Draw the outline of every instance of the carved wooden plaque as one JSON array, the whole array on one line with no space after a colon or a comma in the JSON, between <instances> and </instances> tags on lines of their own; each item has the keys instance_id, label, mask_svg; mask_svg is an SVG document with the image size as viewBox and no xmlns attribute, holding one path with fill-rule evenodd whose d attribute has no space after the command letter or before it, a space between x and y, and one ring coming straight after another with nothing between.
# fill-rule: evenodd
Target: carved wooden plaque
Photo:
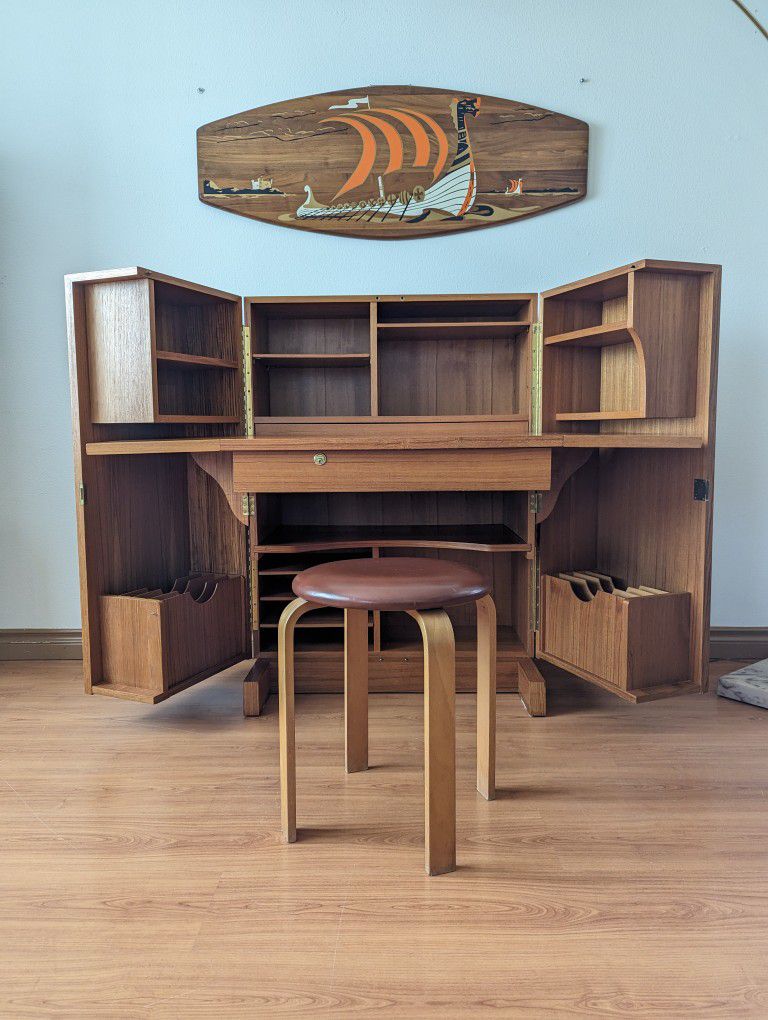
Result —
<instances>
[{"instance_id":1,"label":"carved wooden plaque","mask_svg":"<svg viewBox=\"0 0 768 1020\"><path fill-rule=\"evenodd\" d=\"M268 105L204 125L198 131L199 196L202 201L241 215L296 228L368 238L409 238L459 231L509 222L579 200L586 194L588 126L583 122L552 111L468 91L401 86L372 86L316 95Z\"/></svg>"}]
</instances>

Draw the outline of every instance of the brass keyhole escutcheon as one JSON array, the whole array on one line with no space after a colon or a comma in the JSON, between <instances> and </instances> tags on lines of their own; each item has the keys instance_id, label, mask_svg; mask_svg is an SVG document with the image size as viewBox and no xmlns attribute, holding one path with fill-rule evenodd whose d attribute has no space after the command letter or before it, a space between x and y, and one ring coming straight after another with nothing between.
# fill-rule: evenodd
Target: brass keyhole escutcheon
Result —
<instances>
[{"instance_id":1,"label":"brass keyhole escutcheon","mask_svg":"<svg viewBox=\"0 0 768 1020\"><path fill-rule=\"evenodd\" d=\"M327 456L323 453L316 453L313 458L314 463L319 466L326 464L327 460Z\"/></svg>"}]
</instances>

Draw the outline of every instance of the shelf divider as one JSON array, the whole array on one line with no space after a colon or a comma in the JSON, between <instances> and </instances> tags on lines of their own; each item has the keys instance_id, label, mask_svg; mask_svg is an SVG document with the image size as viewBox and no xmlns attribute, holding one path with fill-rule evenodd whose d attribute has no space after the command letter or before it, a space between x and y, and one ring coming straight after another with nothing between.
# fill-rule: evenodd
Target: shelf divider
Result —
<instances>
[{"instance_id":1,"label":"shelf divider","mask_svg":"<svg viewBox=\"0 0 768 1020\"><path fill-rule=\"evenodd\" d=\"M628 322L617 322L598 325L549 336L544 339L545 345L567 344L576 347L604 347L633 342L633 338Z\"/></svg>"},{"instance_id":2,"label":"shelf divider","mask_svg":"<svg viewBox=\"0 0 768 1020\"><path fill-rule=\"evenodd\" d=\"M371 359L369 352L356 352L354 353L336 353L332 354L320 353L256 353L252 355L254 361L267 364L298 367L322 366L327 367L333 366L368 365Z\"/></svg>"},{"instance_id":3,"label":"shelf divider","mask_svg":"<svg viewBox=\"0 0 768 1020\"><path fill-rule=\"evenodd\" d=\"M179 352L157 349L156 358L159 362L177 365L178 367L192 369L204 368L231 369L235 370L239 367L237 361L216 357L188 354Z\"/></svg>"},{"instance_id":4,"label":"shelf divider","mask_svg":"<svg viewBox=\"0 0 768 1020\"><path fill-rule=\"evenodd\" d=\"M444 339L508 339L528 329L530 325L530 321L513 320L495 321L449 321L378 323L379 339L409 339L413 340Z\"/></svg>"},{"instance_id":5,"label":"shelf divider","mask_svg":"<svg viewBox=\"0 0 768 1020\"><path fill-rule=\"evenodd\" d=\"M210 415L180 414L171 414L159 413L156 418L156 422L160 423L193 424L236 423L241 421L241 416Z\"/></svg>"},{"instance_id":6,"label":"shelf divider","mask_svg":"<svg viewBox=\"0 0 768 1020\"><path fill-rule=\"evenodd\" d=\"M491 552L525 552L531 546L507 526L499 524L485 525L383 525L360 526L326 525L309 528L300 525L278 527L254 548L259 553L306 552L316 550L355 548L434 548L457 549Z\"/></svg>"},{"instance_id":7,"label":"shelf divider","mask_svg":"<svg viewBox=\"0 0 768 1020\"><path fill-rule=\"evenodd\" d=\"M612 420L641 419L646 417L642 411L634 410L606 410L602 411L568 412L560 413L556 413L555 418L558 421L593 421Z\"/></svg>"}]
</instances>

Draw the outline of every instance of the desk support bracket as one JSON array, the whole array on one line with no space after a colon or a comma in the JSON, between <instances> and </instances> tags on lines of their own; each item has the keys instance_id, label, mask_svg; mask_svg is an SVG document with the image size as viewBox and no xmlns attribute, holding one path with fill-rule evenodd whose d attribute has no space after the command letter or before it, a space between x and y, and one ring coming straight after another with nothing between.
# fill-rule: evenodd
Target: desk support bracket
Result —
<instances>
[{"instance_id":1,"label":"desk support bracket","mask_svg":"<svg viewBox=\"0 0 768 1020\"><path fill-rule=\"evenodd\" d=\"M553 450L551 488L541 493L536 518L536 525L541 524L552 513L561 492L566 483L577 470L584 465L595 451L591 448L574 448L570 449Z\"/></svg>"},{"instance_id":2,"label":"desk support bracket","mask_svg":"<svg viewBox=\"0 0 768 1020\"><path fill-rule=\"evenodd\" d=\"M249 522L248 504L241 494L234 492L232 470L232 455L228 453L214 452L191 453L192 458L198 466L216 482L224 495L231 510L240 523L247 527Z\"/></svg>"}]
</instances>

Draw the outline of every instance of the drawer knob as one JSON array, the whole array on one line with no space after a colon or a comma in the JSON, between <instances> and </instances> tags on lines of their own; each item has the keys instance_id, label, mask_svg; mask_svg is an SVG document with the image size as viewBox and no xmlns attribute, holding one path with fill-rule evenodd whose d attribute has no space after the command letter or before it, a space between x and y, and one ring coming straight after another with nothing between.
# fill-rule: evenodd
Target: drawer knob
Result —
<instances>
[{"instance_id":1,"label":"drawer knob","mask_svg":"<svg viewBox=\"0 0 768 1020\"><path fill-rule=\"evenodd\" d=\"M316 453L313 458L314 463L319 466L326 464L327 460L327 456L323 453Z\"/></svg>"}]
</instances>

